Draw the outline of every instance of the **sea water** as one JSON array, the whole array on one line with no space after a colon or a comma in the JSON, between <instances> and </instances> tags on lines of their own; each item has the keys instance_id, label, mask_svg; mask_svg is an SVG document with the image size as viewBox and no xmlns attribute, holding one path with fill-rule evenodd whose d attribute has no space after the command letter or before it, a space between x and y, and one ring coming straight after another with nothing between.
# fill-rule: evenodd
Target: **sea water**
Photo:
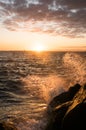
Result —
<instances>
[{"instance_id":1,"label":"sea water","mask_svg":"<svg viewBox=\"0 0 86 130\"><path fill-rule=\"evenodd\" d=\"M47 117L46 110L49 103L52 99L52 98L61 93L67 90L71 86L79 82L82 86L86 81L86 52L40 52L20 51L1 51L0 54L0 122L6 121L7 122L11 122L15 125L18 130L43 130L46 126L47 121Z\"/></svg>"}]
</instances>

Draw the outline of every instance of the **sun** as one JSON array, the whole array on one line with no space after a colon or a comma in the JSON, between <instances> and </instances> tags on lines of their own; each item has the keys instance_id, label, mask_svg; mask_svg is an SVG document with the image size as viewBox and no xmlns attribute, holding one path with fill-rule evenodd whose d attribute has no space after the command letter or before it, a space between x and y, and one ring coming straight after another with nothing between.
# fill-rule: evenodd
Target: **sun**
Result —
<instances>
[{"instance_id":1,"label":"sun","mask_svg":"<svg viewBox=\"0 0 86 130\"><path fill-rule=\"evenodd\" d=\"M37 52L41 52L45 50L44 46L41 44L37 44L33 46L32 50Z\"/></svg>"}]
</instances>

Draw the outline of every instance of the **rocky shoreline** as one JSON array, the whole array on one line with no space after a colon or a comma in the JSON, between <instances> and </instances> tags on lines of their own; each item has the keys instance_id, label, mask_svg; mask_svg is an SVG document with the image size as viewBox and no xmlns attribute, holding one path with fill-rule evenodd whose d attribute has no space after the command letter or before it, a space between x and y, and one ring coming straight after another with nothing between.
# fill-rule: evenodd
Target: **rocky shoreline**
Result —
<instances>
[{"instance_id":1,"label":"rocky shoreline","mask_svg":"<svg viewBox=\"0 0 86 130\"><path fill-rule=\"evenodd\" d=\"M48 110L48 123L46 129L47 130L63 130L67 129L65 130L81 129L86 129L86 84L82 86L78 84L77 84L73 86L68 90L68 91L61 94L57 96L49 103Z\"/></svg>"}]
</instances>

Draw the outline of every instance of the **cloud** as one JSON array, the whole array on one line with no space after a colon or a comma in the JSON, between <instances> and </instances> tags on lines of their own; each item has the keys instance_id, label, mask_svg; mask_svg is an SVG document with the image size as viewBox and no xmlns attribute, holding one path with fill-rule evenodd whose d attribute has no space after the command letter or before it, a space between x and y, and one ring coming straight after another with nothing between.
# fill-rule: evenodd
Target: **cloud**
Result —
<instances>
[{"instance_id":1,"label":"cloud","mask_svg":"<svg viewBox=\"0 0 86 130\"><path fill-rule=\"evenodd\" d=\"M8 29L11 30L19 30L36 32L40 32L49 33L53 35L60 35L70 37L81 37L85 35L86 33L86 0L0 0L0 23L3 27Z\"/></svg>"}]
</instances>

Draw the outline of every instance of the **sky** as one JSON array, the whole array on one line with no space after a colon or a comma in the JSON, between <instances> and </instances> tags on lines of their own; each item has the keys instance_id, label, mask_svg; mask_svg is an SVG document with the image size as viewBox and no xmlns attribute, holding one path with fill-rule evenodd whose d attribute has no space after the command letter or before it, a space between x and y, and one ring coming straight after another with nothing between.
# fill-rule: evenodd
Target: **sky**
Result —
<instances>
[{"instance_id":1,"label":"sky","mask_svg":"<svg viewBox=\"0 0 86 130\"><path fill-rule=\"evenodd\" d=\"M42 50L58 50L56 51L63 50L77 50L86 51L86 0L0 0L0 50L33 50L37 49L37 47Z\"/></svg>"}]
</instances>

